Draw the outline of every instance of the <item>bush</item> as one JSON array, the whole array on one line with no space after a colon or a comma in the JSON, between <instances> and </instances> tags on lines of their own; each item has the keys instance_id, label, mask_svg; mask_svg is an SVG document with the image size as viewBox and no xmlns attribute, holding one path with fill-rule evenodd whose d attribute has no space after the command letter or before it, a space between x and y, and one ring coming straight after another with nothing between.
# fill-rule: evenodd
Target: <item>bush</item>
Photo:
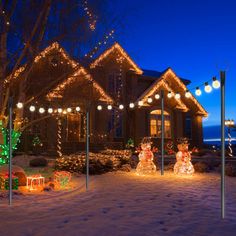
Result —
<instances>
[{"instance_id":1,"label":"bush","mask_svg":"<svg viewBox=\"0 0 236 236\"><path fill-rule=\"evenodd\" d=\"M30 164L31 167L46 167L48 163L46 159L42 157L40 157L38 158L32 159L29 164Z\"/></svg>"},{"instance_id":2,"label":"bush","mask_svg":"<svg viewBox=\"0 0 236 236\"><path fill-rule=\"evenodd\" d=\"M194 166L195 172L202 173L210 172L209 171L209 165L208 167L207 163L203 162L198 162L194 164Z\"/></svg>"},{"instance_id":3,"label":"bush","mask_svg":"<svg viewBox=\"0 0 236 236\"><path fill-rule=\"evenodd\" d=\"M231 164L226 164L225 169L225 175L228 176L232 177L236 177L236 167Z\"/></svg>"}]
</instances>

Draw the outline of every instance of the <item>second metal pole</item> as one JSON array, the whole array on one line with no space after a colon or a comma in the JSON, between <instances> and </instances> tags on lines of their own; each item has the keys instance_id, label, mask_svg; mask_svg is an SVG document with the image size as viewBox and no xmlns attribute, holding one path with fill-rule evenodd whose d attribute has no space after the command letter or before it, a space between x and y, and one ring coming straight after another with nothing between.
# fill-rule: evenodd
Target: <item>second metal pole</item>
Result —
<instances>
[{"instance_id":1,"label":"second metal pole","mask_svg":"<svg viewBox=\"0 0 236 236\"><path fill-rule=\"evenodd\" d=\"M165 91L161 90L161 175L164 175L164 92Z\"/></svg>"},{"instance_id":2,"label":"second metal pole","mask_svg":"<svg viewBox=\"0 0 236 236\"><path fill-rule=\"evenodd\" d=\"M89 135L90 130L89 132L90 115L89 108L86 113L86 190L88 190L89 186L89 139L90 133Z\"/></svg>"},{"instance_id":3,"label":"second metal pole","mask_svg":"<svg viewBox=\"0 0 236 236\"><path fill-rule=\"evenodd\" d=\"M221 171L221 218L224 219L225 217L225 72L223 71L220 72L221 88L221 166L222 164Z\"/></svg>"}]
</instances>

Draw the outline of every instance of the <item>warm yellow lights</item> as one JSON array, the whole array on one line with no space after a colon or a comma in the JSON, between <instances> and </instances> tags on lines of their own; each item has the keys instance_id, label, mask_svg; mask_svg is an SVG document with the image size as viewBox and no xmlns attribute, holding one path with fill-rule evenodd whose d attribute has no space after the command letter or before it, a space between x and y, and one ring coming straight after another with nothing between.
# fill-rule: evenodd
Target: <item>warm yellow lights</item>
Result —
<instances>
[{"instance_id":1,"label":"warm yellow lights","mask_svg":"<svg viewBox=\"0 0 236 236\"><path fill-rule=\"evenodd\" d=\"M23 107L23 103L19 102L16 104L16 105L18 109L22 109Z\"/></svg>"},{"instance_id":2,"label":"warm yellow lights","mask_svg":"<svg viewBox=\"0 0 236 236\"><path fill-rule=\"evenodd\" d=\"M39 107L39 113L43 114L45 111L45 109L41 107L40 109Z\"/></svg>"},{"instance_id":3,"label":"warm yellow lights","mask_svg":"<svg viewBox=\"0 0 236 236\"><path fill-rule=\"evenodd\" d=\"M202 92L199 87L197 87L195 93L198 97L199 96L203 93Z\"/></svg>"},{"instance_id":4,"label":"warm yellow lights","mask_svg":"<svg viewBox=\"0 0 236 236\"><path fill-rule=\"evenodd\" d=\"M142 105L144 104L142 100L138 102L139 107L140 106L144 106Z\"/></svg>"},{"instance_id":5,"label":"warm yellow lights","mask_svg":"<svg viewBox=\"0 0 236 236\"><path fill-rule=\"evenodd\" d=\"M150 96L147 100L148 103L152 103L153 100Z\"/></svg>"},{"instance_id":6,"label":"warm yellow lights","mask_svg":"<svg viewBox=\"0 0 236 236\"><path fill-rule=\"evenodd\" d=\"M58 113L62 113L63 112L62 108L59 108L57 109Z\"/></svg>"},{"instance_id":7,"label":"warm yellow lights","mask_svg":"<svg viewBox=\"0 0 236 236\"><path fill-rule=\"evenodd\" d=\"M67 108L67 112L69 113L73 111L72 110L71 108Z\"/></svg>"},{"instance_id":8,"label":"warm yellow lights","mask_svg":"<svg viewBox=\"0 0 236 236\"><path fill-rule=\"evenodd\" d=\"M102 110L102 106L100 105L98 105L97 108L97 110L100 110L98 111Z\"/></svg>"},{"instance_id":9,"label":"warm yellow lights","mask_svg":"<svg viewBox=\"0 0 236 236\"><path fill-rule=\"evenodd\" d=\"M206 81L205 86L204 88L205 92L210 93L212 90L211 84L210 86Z\"/></svg>"},{"instance_id":10,"label":"warm yellow lights","mask_svg":"<svg viewBox=\"0 0 236 236\"><path fill-rule=\"evenodd\" d=\"M179 93L176 93L175 95L175 99L180 99L180 97L181 97Z\"/></svg>"},{"instance_id":11,"label":"warm yellow lights","mask_svg":"<svg viewBox=\"0 0 236 236\"><path fill-rule=\"evenodd\" d=\"M155 99L158 99L156 100L160 99L160 95L159 94L155 94Z\"/></svg>"},{"instance_id":12,"label":"warm yellow lights","mask_svg":"<svg viewBox=\"0 0 236 236\"><path fill-rule=\"evenodd\" d=\"M129 106L131 109L135 107L135 104L134 103L130 103Z\"/></svg>"},{"instance_id":13,"label":"warm yellow lights","mask_svg":"<svg viewBox=\"0 0 236 236\"><path fill-rule=\"evenodd\" d=\"M171 91L169 91L167 95L168 98L172 98L173 95Z\"/></svg>"},{"instance_id":14,"label":"warm yellow lights","mask_svg":"<svg viewBox=\"0 0 236 236\"><path fill-rule=\"evenodd\" d=\"M187 90L185 93L185 97L188 98L192 97L191 96L191 93Z\"/></svg>"},{"instance_id":15,"label":"warm yellow lights","mask_svg":"<svg viewBox=\"0 0 236 236\"><path fill-rule=\"evenodd\" d=\"M53 109L52 108L48 108L48 113L51 113L49 114L53 113Z\"/></svg>"},{"instance_id":16,"label":"warm yellow lights","mask_svg":"<svg viewBox=\"0 0 236 236\"><path fill-rule=\"evenodd\" d=\"M124 109L124 105L120 104L119 107L120 110L123 110Z\"/></svg>"},{"instance_id":17,"label":"warm yellow lights","mask_svg":"<svg viewBox=\"0 0 236 236\"><path fill-rule=\"evenodd\" d=\"M112 105L108 105L107 108L108 110L112 110Z\"/></svg>"},{"instance_id":18,"label":"warm yellow lights","mask_svg":"<svg viewBox=\"0 0 236 236\"><path fill-rule=\"evenodd\" d=\"M217 77L213 77L213 81L212 84L213 88L217 89L220 88L220 81L215 78Z\"/></svg>"},{"instance_id":19,"label":"warm yellow lights","mask_svg":"<svg viewBox=\"0 0 236 236\"><path fill-rule=\"evenodd\" d=\"M74 109L78 112L80 111L80 107L78 106Z\"/></svg>"},{"instance_id":20,"label":"warm yellow lights","mask_svg":"<svg viewBox=\"0 0 236 236\"><path fill-rule=\"evenodd\" d=\"M34 112L36 108L34 107L36 106L30 106L29 109L31 112Z\"/></svg>"}]
</instances>

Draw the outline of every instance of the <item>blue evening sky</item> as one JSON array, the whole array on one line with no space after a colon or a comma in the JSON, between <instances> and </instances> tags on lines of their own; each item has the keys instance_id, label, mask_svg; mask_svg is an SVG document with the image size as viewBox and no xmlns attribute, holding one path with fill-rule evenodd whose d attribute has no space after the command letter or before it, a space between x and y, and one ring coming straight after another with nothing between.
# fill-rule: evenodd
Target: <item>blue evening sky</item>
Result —
<instances>
[{"instance_id":1,"label":"blue evening sky","mask_svg":"<svg viewBox=\"0 0 236 236\"><path fill-rule=\"evenodd\" d=\"M188 87L192 88L212 78L212 76L219 76L220 69L227 70L226 103L226 118L232 118L236 120L236 16L235 12L236 6L236 1L232 0L200 0L196 1L192 0L128 0L124 1L118 0L114 0L117 6L115 10L124 20L124 24L121 31L116 36L117 41L123 46L134 60L141 68L157 70L161 71L170 66L180 76L184 78L190 79L193 83ZM220 123L220 90L208 94L204 93L199 99L200 102L209 113L209 117L203 122L205 126L212 125L216 125Z\"/></svg>"}]
</instances>

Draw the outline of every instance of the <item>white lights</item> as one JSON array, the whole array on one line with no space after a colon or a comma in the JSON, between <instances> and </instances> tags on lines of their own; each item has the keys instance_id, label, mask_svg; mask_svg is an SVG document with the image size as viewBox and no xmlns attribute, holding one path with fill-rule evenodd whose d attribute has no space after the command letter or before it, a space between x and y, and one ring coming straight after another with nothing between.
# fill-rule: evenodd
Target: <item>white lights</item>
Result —
<instances>
[{"instance_id":1,"label":"white lights","mask_svg":"<svg viewBox=\"0 0 236 236\"><path fill-rule=\"evenodd\" d=\"M225 120L225 125L229 127L234 127L235 123L233 119L227 119L229 120Z\"/></svg>"},{"instance_id":2,"label":"white lights","mask_svg":"<svg viewBox=\"0 0 236 236\"><path fill-rule=\"evenodd\" d=\"M100 110L98 111L102 110L102 106L100 105L98 105L97 108L97 110Z\"/></svg>"},{"instance_id":3,"label":"white lights","mask_svg":"<svg viewBox=\"0 0 236 236\"><path fill-rule=\"evenodd\" d=\"M188 98L192 97L191 96L191 93L187 90L185 93L185 97Z\"/></svg>"},{"instance_id":4,"label":"white lights","mask_svg":"<svg viewBox=\"0 0 236 236\"><path fill-rule=\"evenodd\" d=\"M78 106L74 109L78 112L80 111L80 107Z\"/></svg>"},{"instance_id":5,"label":"white lights","mask_svg":"<svg viewBox=\"0 0 236 236\"><path fill-rule=\"evenodd\" d=\"M153 100L150 96L147 100L148 103L152 103Z\"/></svg>"},{"instance_id":6,"label":"white lights","mask_svg":"<svg viewBox=\"0 0 236 236\"><path fill-rule=\"evenodd\" d=\"M195 93L198 97L199 96L203 93L202 92L199 87L197 87Z\"/></svg>"},{"instance_id":7,"label":"white lights","mask_svg":"<svg viewBox=\"0 0 236 236\"><path fill-rule=\"evenodd\" d=\"M175 95L175 99L180 99L180 97L181 97L179 93L176 93Z\"/></svg>"},{"instance_id":8,"label":"white lights","mask_svg":"<svg viewBox=\"0 0 236 236\"><path fill-rule=\"evenodd\" d=\"M210 93L212 90L211 84L210 86L206 81L205 86L204 88L205 92Z\"/></svg>"},{"instance_id":9,"label":"white lights","mask_svg":"<svg viewBox=\"0 0 236 236\"><path fill-rule=\"evenodd\" d=\"M173 95L171 91L169 91L167 95L168 98L172 98Z\"/></svg>"},{"instance_id":10,"label":"white lights","mask_svg":"<svg viewBox=\"0 0 236 236\"><path fill-rule=\"evenodd\" d=\"M72 110L71 108L67 108L67 112L69 113L73 111Z\"/></svg>"},{"instance_id":11,"label":"white lights","mask_svg":"<svg viewBox=\"0 0 236 236\"><path fill-rule=\"evenodd\" d=\"M40 108L39 109L39 113L43 114L45 111L46 110L42 107Z\"/></svg>"},{"instance_id":12,"label":"white lights","mask_svg":"<svg viewBox=\"0 0 236 236\"><path fill-rule=\"evenodd\" d=\"M16 104L17 108L22 109L23 107L23 103L19 102Z\"/></svg>"},{"instance_id":13,"label":"white lights","mask_svg":"<svg viewBox=\"0 0 236 236\"><path fill-rule=\"evenodd\" d=\"M63 112L62 108L59 108L57 109L58 113L62 113Z\"/></svg>"},{"instance_id":14,"label":"white lights","mask_svg":"<svg viewBox=\"0 0 236 236\"><path fill-rule=\"evenodd\" d=\"M53 113L53 109L52 108L48 108L48 113L51 113L49 114Z\"/></svg>"},{"instance_id":15,"label":"white lights","mask_svg":"<svg viewBox=\"0 0 236 236\"><path fill-rule=\"evenodd\" d=\"M135 104L134 103L130 103L129 106L131 109L134 108Z\"/></svg>"},{"instance_id":16,"label":"white lights","mask_svg":"<svg viewBox=\"0 0 236 236\"><path fill-rule=\"evenodd\" d=\"M34 107L36 106L31 105L29 108L30 111L33 112L34 112L36 108Z\"/></svg>"},{"instance_id":17,"label":"white lights","mask_svg":"<svg viewBox=\"0 0 236 236\"><path fill-rule=\"evenodd\" d=\"M139 101L138 104L139 106L143 106L143 101Z\"/></svg>"},{"instance_id":18,"label":"white lights","mask_svg":"<svg viewBox=\"0 0 236 236\"><path fill-rule=\"evenodd\" d=\"M220 81L215 78L217 77L213 77L213 81L212 84L213 88L217 89L220 88Z\"/></svg>"},{"instance_id":19,"label":"white lights","mask_svg":"<svg viewBox=\"0 0 236 236\"><path fill-rule=\"evenodd\" d=\"M112 105L108 105L107 108L108 110L112 110Z\"/></svg>"},{"instance_id":20,"label":"white lights","mask_svg":"<svg viewBox=\"0 0 236 236\"><path fill-rule=\"evenodd\" d=\"M157 101L160 97L160 95L159 94L155 94L155 99L157 99Z\"/></svg>"},{"instance_id":21,"label":"white lights","mask_svg":"<svg viewBox=\"0 0 236 236\"><path fill-rule=\"evenodd\" d=\"M123 110L124 109L124 105L120 104L119 107L120 110Z\"/></svg>"}]
</instances>

